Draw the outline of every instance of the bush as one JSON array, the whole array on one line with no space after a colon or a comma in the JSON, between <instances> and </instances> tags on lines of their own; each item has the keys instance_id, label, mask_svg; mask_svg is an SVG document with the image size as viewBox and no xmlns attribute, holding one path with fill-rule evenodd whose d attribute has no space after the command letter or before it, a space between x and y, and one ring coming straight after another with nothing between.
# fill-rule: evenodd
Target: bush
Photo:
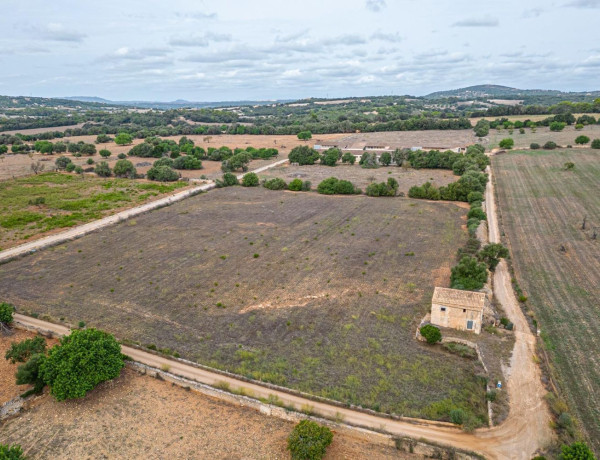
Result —
<instances>
[{"instance_id":1,"label":"bush","mask_svg":"<svg viewBox=\"0 0 600 460\"><path fill-rule=\"evenodd\" d=\"M103 149L99 151L99 155L104 158L107 158L111 156L111 152L110 151L106 149Z\"/></svg>"},{"instance_id":2,"label":"bush","mask_svg":"<svg viewBox=\"0 0 600 460\"><path fill-rule=\"evenodd\" d=\"M576 137L575 142L577 144L582 145L586 144L590 142L590 138L584 135L583 135Z\"/></svg>"},{"instance_id":3,"label":"bush","mask_svg":"<svg viewBox=\"0 0 600 460\"><path fill-rule=\"evenodd\" d=\"M20 445L0 444L0 459L5 460L25 460L26 457L24 456L23 451Z\"/></svg>"},{"instance_id":4,"label":"bush","mask_svg":"<svg viewBox=\"0 0 600 460\"><path fill-rule=\"evenodd\" d=\"M600 139L594 139L591 144L591 148L596 149L600 149Z\"/></svg>"},{"instance_id":5,"label":"bush","mask_svg":"<svg viewBox=\"0 0 600 460\"><path fill-rule=\"evenodd\" d=\"M119 153L117 156L118 159L126 159L127 157L128 156L124 153Z\"/></svg>"},{"instance_id":6,"label":"bush","mask_svg":"<svg viewBox=\"0 0 600 460\"><path fill-rule=\"evenodd\" d=\"M467 256L463 256L460 261L451 271L451 287L455 289L470 290L476 290L481 289L487 280L487 276L486 265L473 257Z\"/></svg>"},{"instance_id":7,"label":"bush","mask_svg":"<svg viewBox=\"0 0 600 460\"><path fill-rule=\"evenodd\" d=\"M344 180L339 180L335 177L331 177L324 180L318 185L317 189L317 193L330 195L337 194L355 194L360 193L360 190L356 189L352 183L348 181Z\"/></svg>"},{"instance_id":8,"label":"bush","mask_svg":"<svg viewBox=\"0 0 600 460\"><path fill-rule=\"evenodd\" d=\"M51 387L51 392L58 401L83 397L98 384L117 377L124 365L123 357L120 345L113 336L104 332L91 328L82 330L73 330L71 334L60 339L60 343L49 350L48 356L41 365L41 373L45 383Z\"/></svg>"},{"instance_id":9,"label":"bush","mask_svg":"<svg viewBox=\"0 0 600 460\"><path fill-rule=\"evenodd\" d=\"M330 167L336 166L337 162L341 155L341 151L335 148L331 148L326 150L320 158L320 163L327 166L332 166Z\"/></svg>"},{"instance_id":10,"label":"bush","mask_svg":"<svg viewBox=\"0 0 600 460\"><path fill-rule=\"evenodd\" d=\"M565 128L566 124L565 122L554 121L550 123L549 127L551 131L557 132L561 131Z\"/></svg>"},{"instance_id":11,"label":"bush","mask_svg":"<svg viewBox=\"0 0 600 460\"><path fill-rule=\"evenodd\" d=\"M383 152L381 155L379 160L381 164L385 166L389 166L390 165L392 160L392 156L391 153L387 152Z\"/></svg>"},{"instance_id":12,"label":"bush","mask_svg":"<svg viewBox=\"0 0 600 460\"><path fill-rule=\"evenodd\" d=\"M373 169L378 168L379 164L378 165L377 155L374 153L370 153L367 152L363 153L359 162L359 166L360 165L364 168L369 169Z\"/></svg>"},{"instance_id":13,"label":"bush","mask_svg":"<svg viewBox=\"0 0 600 460\"><path fill-rule=\"evenodd\" d=\"M26 363L19 366L15 375L16 377L16 384L19 385L30 384L35 385L31 393L40 394L45 385L41 368L47 357L42 353L32 354Z\"/></svg>"},{"instance_id":14,"label":"bush","mask_svg":"<svg viewBox=\"0 0 600 460\"><path fill-rule=\"evenodd\" d=\"M69 164L73 164L71 159L67 157L62 156L58 158L57 158L55 162L56 167L61 170L66 169Z\"/></svg>"},{"instance_id":15,"label":"bush","mask_svg":"<svg viewBox=\"0 0 600 460\"><path fill-rule=\"evenodd\" d=\"M279 178L273 178L264 182L263 186L268 189L271 190L284 190L288 187L286 183L283 179Z\"/></svg>"},{"instance_id":16,"label":"bush","mask_svg":"<svg viewBox=\"0 0 600 460\"><path fill-rule=\"evenodd\" d=\"M553 150L557 148L557 144L555 142L551 141L547 141L544 145L543 148L547 150Z\"/></svg>"},{"instance_id":17,"label":"bush","mask_svg":"<svg viewBox=\"0 0 600 460\"><path fill-rule=\"evenodd\" d=\"M309 180L302 182L302 191L310 191L311 189L311 181L307 181Z\"/></svg>"},{"instance_id":18,"label":"bush","mask_svg":"<svg viewBox=\"0 0 600 460\"><path fill-rule=\"evenodd\" d=\"M168 157L163 157L157 160L153 163L153 167L164 166L166 166L173 167L174 163L174 160Z\"/></svg>"},{"instance_id":19,"label":"bush","mask_svg":"<svg viewBox=\"0 0 600 460\"><path fill-rule=\"evenodd\" d=\"M259 184L259 179L258 177L255 173L251 172L244 175L241 182L241 185L245 187L251 187L258 186Z\"/></svg>"},{"instance_id":20,"label":"bush","mask_svg":"<svg viewBox=\"0 0 600 460\"><path fill-rule=\"evenodd\" d=\"M461 409L455 409L450 411L450 419L454 424L461 425L464 423L467 418L467 414Z\"/></svg>"},{"instance_id":21,"label":"bush","mask_svg":"<svg viewBox=\"0 0 600 460\"><path fill-rule=\"evenodd\" d=\"M506 139L502 139L499 144L499 147L505 149L512 149L514 145L514 140L511 138L504 138Z\"/></svg>"},{"instance_id":22,"label":"bush","mask_svg":"<svg viewBox=\"0 0 600 460\"><path fill-rule=\"evenodd\" d=\"M248 165L251 159L251 154L243 152L231 156L223 161L221 168L223 172L229 172L234 171L240 169L244 172L248 170Z\"/></svg>"},{"instance_id":23,"label":"bush","mask_svg":"<svg viewBox=\"0 0 600 460\"><path fill-rule=\"evenodd\" d=\"M96 153L96 149L95 145L91 144L82 144L79 149L79 152L84 155L93 155Z\"/></svg>"},{"instance_id":24,"label":"bush","mask_svg":"<svg viewBox=\"0 0 600 460\"><path fill-rule=\"evenodd\" d=\"M147 174L147 178L151 180L164 182L168 182L177 181L179 178L179 174L175 170L168 166L154 166L148 170Z\"/></svg>"},{"instance_id":25,"label":"bush","mask_svg":"<svg viewBox=\"0 0 600 460\"><path fill-rule=\"evenodd\" d=\"M289 153L288 158L290 163L297 163L300 165L313 165L319 158L319 154L313 149L308 146L297 146Z\"/></svg>"},{"instance_id":26,"label":"bush","mask_svg":"<svg viewBox=\"0 0 600 460\"><path fill-rule=\"evenodd\" d=\"M486 214L481 207L472 207L469 211L467 215L467 218L476 218L479 220L486 220L487 218Z\"/></svg>"},{"instance_id":27,"label":"bush","mask_svg":"<svg viewBox=\"0 0 600 460\"><path fill-rule=\"evenodd\" d=\"M366 194L373 197L388 196L395 196L397 192L398 188L398 183L395 179L390 177L387 181L387 183L373 183L368 186L366 190Z\"/></svg>"},{"instance_id":28,"label":"bush","mask_svg":"<svg viewBox=\"0 0 600 460\"><path fill-rule=\"evenodd\" d=\"M532 150L536 150L540 149L540 145L537 143L531 143L530 145L530 149Z\"/></svg>"},{"instance_id":29,"label":"bush","mask_svg":"<svg viewBox=\"0 0 600 460\"><path fill-rule=\"evenodd\" d=\"M121 159L116 162L113 171L116 177L124 177L135 178L137 171L132 162L125 159Z\"/></svg>"},{"instance_id":30,"label":"bush","mask_svg":"<svg viewBox=\"0 0 600 460\"><path fill-rule=\"evenodd\" d=\"M412 198L423 199L436 200L440 200L441 197L439 189L438 189L429 182L427 182L421 186L414 186L409 189L408 196Z\"/></svg>"},{"instance_id":31,"label":"bush","mask_svg":"<svg viewBox=\"0 0 600 460\"><path fill-rule=\"evenodd\" d=\"M297 134L298 139L303 140L307 140L312 138L312 133L309 131L302 131Z\"/></svg>"},{"instance_id":32,"label":"bush","mask_svg":"<svg viewBox=\"0 0 600 460\"><path fill-rule=\"evenodd\" d=\"M161 158L163 154L162 150L158 149L155 149L153 145L147 142L145 142L135 146L129 150L128 155L131 156L146 158L150 157Z\"/></svg>"},{"instance_id":33,"label":"bush","mask_svg":"<svg viewBox=\"0 0 600 460\"><path fill-rule=\"evenodd\" d=\"M70 163L66 166L65 170L68 172L73 172L76 168L75 164L74 163Z\"/></svg>"},{"instance_id":34,"label":"bush","mask_svg":"<svg viewBox=\"0 0 600 460\"><path fill-rule=\"evenodd\" d=\"M508 249L499 243L489 243L479 252L477 257L480 261L485 263L488 267L490 271L494 271L498 264L501 258L506 258L510 255Z\"/></svg>"},{"instance_id":35,"label":"bush","mask_svg":"<svg viewBox=\"0 0 600 460\"><path fill-rule=\"evenodd\" d=\"M223 176L222 180L217 180L217 186L220 187L227 187L232 186L239 185L239 182L237 178L234 174L230 173L225 173Z\"/></svg>"},{"instance_id":36,"label":"bush","mask_svg":"<svg viewBox=\"0 0 600 460\"><path fill-rule=\"evenodd\" d=\"M103 177L110 177L112 174L111 168L109 166L107 162L103 161L99 163L95 167L94 171L98 176Z\"/></svg>"},{"instance_id":37,"label":"bush","mask_svg":"<svg viewBox=\"0 0 600 460\"><path fill-rule=\"evenodd\" d=\"M482 192L470 192L467 196L467 202L471 203L478 202L482 202L484 198L484 197Z\"/></svg>"},{"instance_id":38,"label":"bush","mask_svg":"<svg viewBox=\"0 0 600 460\"><path fill-rule=\"evenodd\" d=\"M115 138L115 143L119 145L128 145L132 143L133 142L133 138L130 134L126 133L119 133Z\"/></svg>"},{"instance_id":39,"label":"bush","mask_svg":"<svg viewBox=\"0 0 600 460\"><path fill-rule=\"evenodd\" d=\"M586 444L582 442L575 442L569 446L563 445L561 448L561 453L558 458L561 460L595 460L594 454Z\"/></svg>"},{"instance_id":40,"label":"bush","mask_svg":"<svg viewBox=\"0 0 600 460\"><path fill-rule=\"evenodd\" d=\"M355 163L356 159L355 155L349 152L347 152L343 154L341 159L342 163L347 163L352 165Z\"/></svg>"},{"instance_id":41,"label":"bush","mask_svg":"<svg viewBox=\"0 0 600 460\"><path fill-rule=\"evenodd\" d=\"M84 171L82 167L81 166L77 166L74 168L74 172L78 174L83 174Z\"/></svg>"},{"instance_id":42,"label":"bush","mask_svg":"<svg viewBox=\"0 0 600 460\"><path fill-rule=\"evenodd\" d=\"M98 144L99 143L108 143L112 141L113 139L109 136L106 134L99 134L97 137L95 142Z\"/></svg>"},{"instance_id":43,"label":"bush","mask_svg":"<svg viewBox=\"0 0 600 460\"><path fill-rule=\"evenodd\" d=\"M578 130L582 130L584 127L584 125L579 123L578 122L575 126L575 129Z\"/></svg>"},{"instance_id":44,"label":"bush","mask_svg":"<svg viewBox=\"0 0 600 460\"><path fill-rule=\"evenodd\" d=\"M331 443L333 439L333 434L329 428L320 425L315 422L307 420L303 420L294 428L288 439L288 449L290 450L292 460L319 460L324 457L327 448Z\"/></svg>"},{"instance_id":45,"label":"bush","mask_svg":"<svg viewBox=\"0 0 600 460\"><path fill-rule=\"evenodd\" d=\"M430 324L427 324L420 328L420 334L426 339L429 344L434 344L442 340L442 335L440 329Z\"/></svg>"},{"instance_id":46,"label":"bush","mask_svg":"<svg viewBox=\"0 0 600 460\"><path fill-rule=\"evenodd\" d=\"M4 324L5 325L10 325L13 321L14 307L12 304L6 303L2 302L4 303L0 303L0 323Z\"/></svg>"},{"instance_id":47,"label":"bush","mask_svg":"<svg viewBox=\"0 0 600 460\"><path fill-rule=\"evenodd\" d=\"M40 336L37 336L32 339L27 339L20 342L11 342L11 348L5 352L5 359L10 360L12 364L19 362L24 362L28 360L32 354L45 353L46 346L46 342L44 338Z\"/></svg>"},{"instance_id":48,"label":"bush","mask_svg":"<svg viewBox=\"0 0 600 460\"><path fill-rule=\"evenodd\" d=\"M173 168L180 170L197 170L202 169L202 162L198 159L193 156L186 155L184 156L177 157L173 163Z\"/></svg>"},{"instance_id":49,"label":"bush","mask_svg":"<svg viewBox=\"0 0 600 460\"><path fill-rule=\"evenodd\" d=\"M302 180L297 178L291 181L288 186L288 189L292 191L301 191L302 189Z\"/></svg>"}]
</instances>

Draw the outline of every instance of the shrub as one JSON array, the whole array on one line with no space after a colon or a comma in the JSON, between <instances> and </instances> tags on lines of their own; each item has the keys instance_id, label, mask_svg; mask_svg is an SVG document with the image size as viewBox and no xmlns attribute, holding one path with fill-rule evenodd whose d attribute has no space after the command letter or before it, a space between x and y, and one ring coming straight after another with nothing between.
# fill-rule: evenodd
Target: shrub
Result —
<instances>
[{"instance_id":1,"label":"shrub","mask_svg":"<svg viewBox=\"0 0 600 460\"><path fill-rule=\"evenodd\" d=\"M82 167L80 166L76 166L74 170L75 173L79 174L83 174L84 171Z\"/></svg>"},{"instance_id":2,"label":"shrub","mask_svg":"<svg viewBox=\"0 0 600 460\"><path fill-rule=\"evenodd\" d=\"M508 249L499 243L490 243L483 247L483 249L479 252L477 257L479 261L483 262L488 266L489 270L494 271L498 264L501 258L506 258L510 255Z\"/></svg>"},{"instance_id":3,"label":"shrub","mask_svg":"<svg viewBox=\"0 0 600 460\"><path fill-rule=\"evenodd\" d=\"M427 182L421 186L414 186L409 189L408 196L412 198L424 199L435 200L440 200L441 197L439 189L438 189L429 182Z\"/></svg>"},{"instance_id":4,"label":"shrub","mask_svg":"<svg viewBox=\"0 0 600 460\"><path fill-rule=\"evenodd\" d=\"M355 155L349 152L347 152L343 154L341 159L342 163L347 163L352 165L355 163L356 159Z\"/></svg>"},{"instance_id":5,"label":"shrub","mask_svg":"<svg viewBox=\"0 0 600 460\"><path fill-rule=\"evenodd\" d=\"M112 141L113 139L106 134L99 134L97 137L95 142L98 143L108 143Z\"/></svg>"},{"instance_id":6,"label":"shrub","mask_svg":"<svg viewBox=\"0 0 600 460\"><path fill-rule=\"evenodd\" d=\"M135 146L129 150L128 155L133 156L146 158L150 157L161 158L163 154L162 150L158 149L155 149L153 145L147 142L145 142Z\"/></svg>"},{"instance_id":7,"label":"shrub","mask_svg":"<svg viewBox=\"0 0 600 460\"><path fill-rule=\"evenodd\" d=\"M591 144L591 148L596 149L600 149L600 139L594 139Z\"/></svg>"},{"instance_id":8,"label":"shrub","mask_svg":"<svg viewBox=\"0 0 600 460\"><path fill-rule=\"evenodd\" d=\"M420 328L420 333L426 340L430 344L434 344L442 340L442 335L440 329L430 324L427 324Z\"/></svg>"},{"instance_id":9,"label":"shrub","mask_svg":"<svg viewBox=\"0 0 600 460\"><path fill-rule=\"evenodd\" d=\"M575 167L575 163L571 162L565 162L563 166L563 169L567 171L573 170Z\"/></svg>"},{"instance_id":10,"label":"shrub","mask_svg":"<svg viewBox=\"0 0 600 460\"><path fill-rule=\"evenodd\" d=\"M462 409L455 409L450 411L450 419L454 424L461 425L466 421L467 415Z\"/></svg>"},{"instance_id":11,"label":"shrub","mask_svg":"<svg viewBox=\"0 0 600 460\"><path fill-rule=\"evenodd\" d=\"M65 170L68 172L73 172L76 168L75 164L71 163L70 163L66 166Z\"/></svg>"},{"instance_id":12,"label":"shrub","mask_svg":"<svg viewBox=\"0 0 600 460\"><path fill-rule=\"evenodd\" d=\"M124 153L119 153L117 156L118 159L126 159L127 157L128 156Z\"/></svg>"},{"instance_id":13,"label":"shrub","mask_svg":"<svg viewBox=\"0 0 600 460\"><path fill-rule=\"evenodd\" d=\"M223 161L221 168L223 172L229 172L234 171L240 169L245 172L248 168L248 164L250 163L251 159L251 155L247 153L243 152L231 156Z\"/></svg>"},{"instance_id":14,"label":"shrub","mask_svg":"<svg viewBox=\"0 0 600 460\"><path fill-rule=\"evenodd\" d=\"M133 138L130 134L122 132L118 134L115 138L115 143L119 145L128 145L132 143L133 142Z\"/></svg>"},{"instance_id":15,"label":"shrub","mask_svg":"<svg viewBox=\"0 0 600 460\"><path fill-rule=\"evenodd\" d=\"M28 360L32 354L45 353L46 346L46 342L44 338L39 335L32 339L27 339L20 342L12 342L10 349L5 352L5 360L10 360L12 364L19 362L24 362Z\"/></svg>"},{"instance_id":16,"label":"shrub","mask_svg":"<svg viewBox=\"0 0 600 460\"><path fill-rule=\"evenodd\" d=\"M348 181L344 180L339 180L335 177L331 177L324 180L318 185L317 189L318 193L330 195L335 194L353 194L360 193L360 190L356 189L352 183Z\"/></svg>"},{"instance_id":17,"label":"shrub","mask_svg":"<svg viewBox=\"0 0 600 460\"><path fill-rule=\"evenodd\" d=\"M568 446L564 444L561 448L561 453L558 458L561 460L595 460L594 454L586 444L582 442L576 442Z\"/></svg>"},{"instance_id":18,"label":"shrub","mask_svg":"<svg viewBox=\"0 0 600 460\"><path fill-rule=\"evenodd\" d=\"M304 191L310 191L311 189L311 181L307 181L309 180L302 182L302 186L301 190Z\"/></svg>"},{"instance_id":19,"label":"shrub","mask_svg":"<svg viewBox=\"0 0 600 460\"><path fill-rule=\"evenodd\" d=\"M49 350L48 356L41 365L41 373L45 383L51 387L51 392L58 401L83 397L98 384L117 377L124 365L123 358L120 345L113 336L104 332L92 328L81 330L73 330L71 334L60 339L60 343Z\"/></svg>"},{"instance_id":20,"label":"shrub","mask_svg":"<svg viewBox=\"0 0 600 460\"><path fill-rule=\"evenodd\" d=\"M92 158L88 158L86 161L87 164L90 165L94 164L95 163L93 159Z\"/></svg>"},{"instance_id":21,"label":"shrub","mask_svg":"<svg viewBox=\"0 0 600 460\"><path fill-rule=\"evenodd\" d=\"M168 182L177 181L179 178L179 174L175 170L168 166L154 166L148 170L147 174L147 178L151 180L164 182Z\"/></svg>"},{"instance_id":22,"label":"shrub","mask_svg":"<svg viewBox=\"0 0 600 460\"><path fill-rule=\"evenodd\" d=\"M479 202L483 201L484 198L483 193L479 192L470 192L467 196L467 201L470 203Z\"/></svg>"},{"instance_id":23,"label":"shrub","mask_svg":"<svg viewBox=\"0 0 600 460\"><path fill-rule=\"evenodd\" d=\"M96 149L95 145L91 144L82 144L80 147L79 152L84 155L93 155L96 153Z\"/></svg>"},{"instance_id":24,"label":"shrub","mask_svg":"<svg viewBox=\"0 0 600 460\"><path fill-rule=\"evenodd\" d=\"M551 131L557 132L561 131L565 128L566 124L565 122L554 121L550 123L549 127Z\"/></svg>"},{"instance_id":25,"label":"shrub","mask_svg":"<svg viewBox=\"0 0 600 460\"><path fill-rule=\"evenodd\" d=\"M323 458L327 448L331 443L333 439L333 434L329 428L320 425L315 422L307 420L303 420L295 427L288 438L288 449L290 450L292 460L319 460Z\"/></svg>"},{"instance_id":26,"label":"shrub","mask_svg":"<svg viewBox=\"0 0 600 460\"><path fill-rule=\"evenodd\" d=\"M575 142L577 144L582 145L586 144L590 142L590 138L584 135L583 135L576 137Z\"/></svg>"},{"instance_id":27,"label":"shrub","mask_svg":"<svg viewBox=\"0 0 600 460\"><path fill-rule=\"evenodd\" d=\"M511 138L504 138L506 139L502 139L499 144L499 147L505 149L512 149L514 145L514 140Z\"/></svg>"},{"instance_id":28,"label":"shrub","mask_svg":"<svg viewBox=\"0 0 600 460\"><path fill-rule=\"evenodd\" d=\"M579 123L578 122L575 126L575 129L578 130L582 130L584 127L584 125Z\"/></svg>"},{"instance_id":29,"label":"shrub","mask_svg":"<svg viewBox=\"0 0 600 460\"><path fill-rule=\"evenodd\" d=\"M5 325L9 325L13 322L14 306L11 304L2 302L1 304L0 302L0 323L1 323Z\"/></svg>"},{"instance_id":30,"label":"shrub","mask_svg":"<svg viewBox=\"0 0 600 460\"><path fill-rule=\"evenodd\" d=\"M337 162L341 155L341 151L335 148L331 148L326 150L320 158L320 163L327 166L332 166L330 167L336 166Z\"/></svg>"},{"instance_id":31,"label":"shrub","mask_svg":"<svg viewBox=\"0 0 600 460\"><path fill-rule=\"evenodd\" d=\"M470 290L476 290L481 289L487 280L487 276L486 265L473 257L467 256L463 256L460 261L451 271L451 287L455 289Z\"/></svg>"},{"instance_id":32,"label":"shrub","mask_svg":"<svg viewBox=\"0 0 600 460\"><path fill-rule=\"evenodd\" d=\"M95 167L94 171L98 176L103 177L110 177L112 174L111 168L109 166L107 162L103 161L99 163Z\"/></svg>"},{"instance_id":33,"label":"shrub","mask_svg":"<svg viewBox=\"0 0 600 460\"><path fill-rule=\"evenodd\" d=\"M202 169L202 162L198 159L193 156L186 155L184 156L177 157L173 163L173 168L180 170L197 170Z\"/></svg>"},{"instance_id":34,"label":"shrub","mask_svg":"<svg viewBox=\"0 0 600 460\"><path fill-rule=\"evenodd\" d=\"M26 457L24 456L23 451L20 445L0 444L0 459L5 460L25 460Z\"/></svg>"},{"instance_id":35,"label":"shrub","mask_svg":"<svg viewBox=\"0 0 600 460\"><path fill-rule=\"evenodd\" d=\"M531 143L530 145L530 149L535 150L536 150L540 149L540 145L537 143Z\"/></svg>"},{"instance_id":36,"label":"shrub","mask_svg":"<svg viewBox=\"0 0 600 460\"><path fill-rule=\"evenodd\" d=\"M230 173L225 173L221 181L217 180L217 186L220 187L225 187L239 185L239 182L237 178L234 174Z\"/></svg>"},{"instance_id":37,"label":"shrub","mask_svg":"<svg viewBox=\"0 0 600 460\"><path fill-rule=\"evenodd\" d=\"M55 162L56 167L61 170L66 168L69 164L73 164L71 159L67 157L62 156L58 158L57 158Z\"/></svg>"},{"instance_id":38,"label":"shrub","mask_svg":"<svg viewBox=\"0 0 600 460\"><path fill-rule=\"evenodd\" d=\"M543 148L547 150L552 150L557 148L557 144L555 142L551 141L547 141L544 145Z\"/></svg>"},{"instance_id":39,"label":"shrub","mask_svg":"<svg viewBox=\"0 0 600 460\"><path fill-rule=\"evenodd\" d=\"M369 169L373 169L378 168L379 164L378 165L377 155L374 153L364 152L366 153L363 153L359 162L359 166L360 165L364 168Z\"/></svg>"},{"instance_id":40,"label":"shrub","mask_svg":"<svg viewBox=\"0 0 600 460\"><path fill-rule=\"evenodd\" d=\"M258 177L255 173L251 172L244 175L241 182L241 185L245 187L251 187L258 186L259 184L259 179Z\"/></svg>"},{"instance_id":41,"label":"shrub","mask_svg":"<svg viewBox=\"0 0 600 460\"><path fill-rule=\"evenodd\" d=\"M174 160L168 157L162 157L154 162L153 165L155 167L162 166L166 166L173 167L174 161Z\"/></svg>"},{"instance_id":42,"label":"shrub","mask_svg":"<svg viewBox=\"0 0 600 460\"><path fill-rule=\"evenodd\" d=\"M488 120L482 119L477 122L477 123L474 128L475 134L478 137L484 137L488 135L489 134L490 124Z\"/></svg>"},{"instance_id":43,"label":"shrub","mask_svg":"<svg viewBox=\"0 0 600 460\"><path fill-rule=\"evenodd\" d=\"M392 156L391 153L387 152L383 152L385 153L382 153L379 160L381 164L385 166L389 166L390 165L392 160Z\"/></svg>"},{"instance_id":44,"label":"shrub","mask_svg":"<svg viewBox=\"0 0 600 460\"><path fill-rule=\"evenodd\" d=\"M124 159L119 159L116 163L113 170L115 176L120 177L124 177L135 178L137 171L132 162L128 160Z\"/></svg>"},{"instance_id":45,"label":"shrub","mask_svg":"<svg viewBox=\"0 0 600 460\"><path fill-rule=\"evenodd\" d=\"M104 158L107 158L111 156L111 152L110 151L106 149L103 149L99 151L99 155Z\"/></svg>"},{"instance_id":46,"label":"shrub","mask_svg":"<svg viewBox=\"0 0 600 460\"><path fill-rule=\"evenodd\" d=\"M386 183L373 183L368 186L366 190L366 194L373 197L388 196L395 196L397 192L398 188L398 183L395 179L390 177Z\"/></svg>"},{"instance_id":47,"label":"shrub","mask_svg":"<svg viewBox=\"0 0 600 460\"><path fill-rule=\"evenodd\" d=\"M36 394L41 393L42 389L44 388L45 384L41 370L42 366L46 359L46 356L42 353L32 354L26 363L19 366L15 375L16 377L16 384L19 385L30 384L34 385L32 392Z\"/></svg>"},{"instance_id":48,"label":"shrub","mask_svg":"<svg viewBox=\"0 0 600 460\"><path fill-rule=\"evenodd\" d=\"M283 179L279 178L271 178L273 179L266 180L263 185L266 188L270 190L283 190L287 189L287 185L285 181Z\"/></svg>"},{"instance_id":49,"label":"shrub","mask_svg":"<svg viewBox=\"0 0 600 460\"><path fill-rule=\"evenodd\" d=\"M288 186L288 189L292 191L301 191L303 183L301 179L296 178L291 181Z\"/></svg>"},{"instance_id":50,"label":"shrub","mask_svg":"<svg viewBox=\"0 0 600 460\"><path fill-rule=\"evenodd\" d=\"M467 218L476 218L480 220L486 220L487 218L486 214L481 207L472 207L469 211L467 215Z\"/></svg>"},{"instance_id":51,"label":"shrub","mask_svg":"<svg viewBox=\"0 0 600 460\"><path fill-rule=\"evenodd\" d=\"M298 139L303 140L307 140L312 138L312 134L311 132L307 130L308 131L303 131L298 133L297 135Z\"/></svg>"},{"instance_id":52,"label":"shrub","mask_svg":"<svg viewBox=\"0 0 600 460\"><path fill-rule=\"evenodd\" d=\"M308 146L297 146L290 152L288 156L290 163L297 163L300 165L313 165L319 158L319 154L313 149Z\"/></svg>"}]
</instances>

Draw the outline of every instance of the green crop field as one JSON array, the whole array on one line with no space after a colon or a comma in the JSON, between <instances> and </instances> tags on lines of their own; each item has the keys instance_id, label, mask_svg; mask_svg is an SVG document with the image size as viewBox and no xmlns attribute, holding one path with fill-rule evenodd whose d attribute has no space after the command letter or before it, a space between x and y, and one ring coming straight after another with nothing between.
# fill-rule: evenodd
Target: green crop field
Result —
<instances>
[{"instance_id":1,"label":"green crop field","mask_svg":"<svg viewBox=\"0 0 600 460\"><path fill-rule=\"evenodd\" d=\"M7 248L52 230L69 227L97 219L123 208L135 206L156 196L171 192L180 187L188 185L182 182L173 184L146 183L128 179L107 179L70 174L52 173L45 173L22 178L0 181L0 248Z\"/></svg>"},{"instance_id":2,"label":"green crop field","mask_svg":"<svg viewBox=\"0 0 600 460\"><path fill-rule=\"evenodd\" d=\"M593 239L594 227L600 234L600 151L573 150L514 152L494 157L492 163L495 173L503 226L510 245L517 277L540 324L544 340L571 410L581 422L581 426L596 450L600 450L600 239ZM575 164L574 169L567 171L563 165L569 161ZM582 230L583 216L587 216L586 230Z\"/></svg>"},{"instance_id":3,"label":"green crop field","mask_svg":"<svg viewBox=\"0 0 600 460\"><path fill-rule=\"evenodd\" d=\"M466 240L465 209L453 205L398 198L346 197L231 187L200 195L68 243L0 266L0 299L14 303L18 309L76 325L80 320L128 339L214 367L346 402L404 415L448 420L451 409L460 407L478 417L483 424L487 419L483 370L478 361L415 341L416 326L429 309L434 285L447 286L456 251Z\"/></svg>"}]
</instances>

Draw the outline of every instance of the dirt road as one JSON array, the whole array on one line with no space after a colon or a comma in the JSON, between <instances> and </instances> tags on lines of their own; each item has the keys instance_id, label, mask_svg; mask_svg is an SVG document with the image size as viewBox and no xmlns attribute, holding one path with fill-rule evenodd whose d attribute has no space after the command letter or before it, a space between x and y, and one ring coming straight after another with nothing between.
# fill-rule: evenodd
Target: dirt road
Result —
<instances>
[{"instance_id":1,"label":"dirt road","mask_svg":"<svg viewBox=\"0 0 600 460\"><path fill-rule=\"evenodd\" d=\"M469 434L447 424L422 421L409 422L392 420L312 400L286 392L267 388L257 384L246 382L188 364L124 346L122 351L138 362L157 368L168 368L171 373L210 385L225 382L234 390L243 389L246 393L255 397L267 398L271 395L277 396L284 404L293 406L299 410L308 407L316 414L337 419L341 418L348 424L387 432L394 435L428 439L437 443L477 452L490 459L530 459L540 447L547 445L552 439L553 434L549 425L550 417L543 398L545 392L540 379L540 371L534 360L535 352L535 337L530 331L525 318L514 295L506 263L502 261L496 270L494 277L494 291L497 298L502 304L508 317L515 325L516 339L508 381L505 387L510 399L510 413L504 423L492 428L481 429ZM493 185L490 181L486 195L490 241L499 242L499 232L494 200ZM15 315L17 324L50 331L61 335L70 333L69 328L20 315Z\"/></svg>"}]
</instances>

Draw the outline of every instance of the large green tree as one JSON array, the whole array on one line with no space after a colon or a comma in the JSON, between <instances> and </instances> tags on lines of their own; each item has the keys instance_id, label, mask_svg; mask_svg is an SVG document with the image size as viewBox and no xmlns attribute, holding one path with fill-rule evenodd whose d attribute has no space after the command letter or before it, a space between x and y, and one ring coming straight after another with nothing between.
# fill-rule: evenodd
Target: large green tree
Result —
<instances>
[{"instance_id":1,"label":"large green tree","mask_svg":"<svg viewBox=\"0 0 600 460\"><path fill-rule=\"evenodd\" d=\"M476 290L481 289L487 280L487 276L486 265L475 258L468 256L464 256L456 266L451 269L451 287L456 289L471 290Z\"/></svg>"},{"instance_id":2,"label":"large green tree","mask_svg":"<svg viewBox=\"0 0 600 460\"><path fill-rule=\"evenodd\" d=\"M115 143L119 145L128 145L132 143L133 142L133 138L130 134L122 132L118 134L115 138Z\"/></svg>"},{"instance_id":3,"label":"large green tree","mask_svg":"<svg viewBox=\"0 0 600 460\"><path fill-rule=\"evenodd\" d=\"M99 383L115 378L119 375L124 363L120 345L112 335L92 328L83 330L75 330L69 335L62 338L59 344L50 349L47 357L41 365L41 372L44 382L51 387L51 392L58 401L67 399L82 398Z\"/></svg>"}]
</instances>

